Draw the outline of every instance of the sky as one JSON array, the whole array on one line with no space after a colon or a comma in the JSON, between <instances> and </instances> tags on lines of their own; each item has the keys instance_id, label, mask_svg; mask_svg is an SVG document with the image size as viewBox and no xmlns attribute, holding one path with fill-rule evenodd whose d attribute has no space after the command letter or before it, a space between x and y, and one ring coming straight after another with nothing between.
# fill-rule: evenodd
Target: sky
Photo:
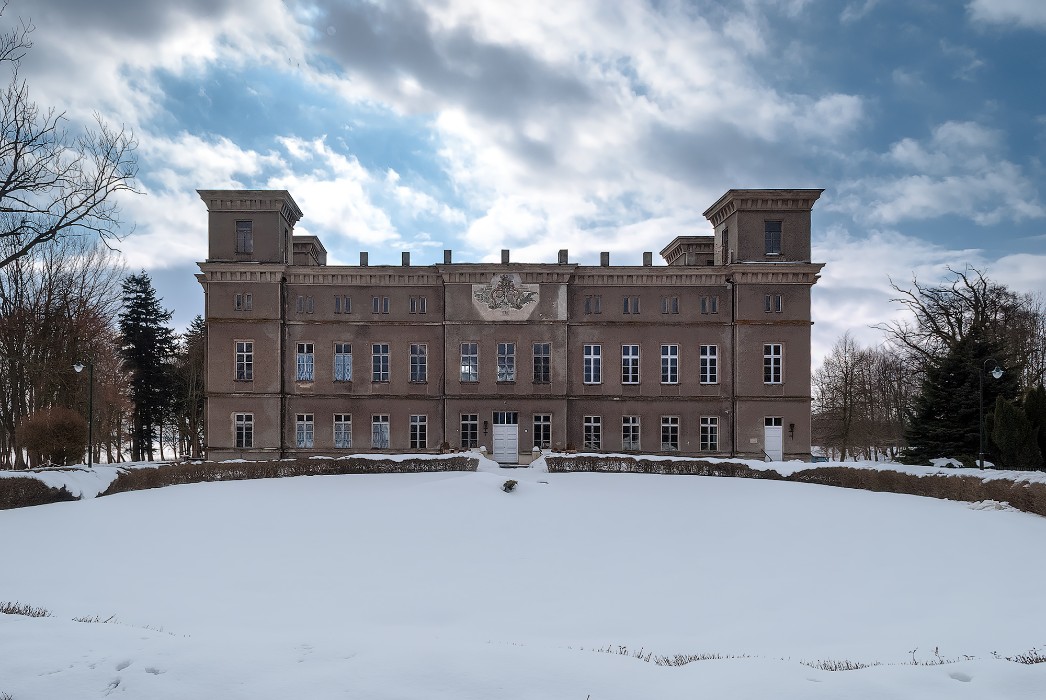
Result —
<instances>
[{"instance_id":1,"label":"sky","mask_svg":"<svg viewBox=\"0 0 1046 700\"><path fill-rule=\"evenodd\" d=\"M416 265L442 262L442 249L453 249L455 261L496 261L507 247L514 261L551 262L566 247L573 263L596 264L601 250L616 264L640 264L643 251L659 251L676 236L712 233L701 213L730 188L825 188L813 214L813 260L827 264L814 291L814 363L848 330L864 345L883 342L874 325L902 315L890 285L938 281L969 264L1019 292L1046 293L1046 96L1046 3L1039 0L881 0L593 1L357 0L11 0L0 23L32 22L34 46L19 68L37 102L63 111L72 125L88 122L96 112L111 124L130 126L139 142L139 194L121 197L126 237L119 245L129 271L147 270L180 329L202 310L202 291L193 276L206 253L206 211L196 189L288 189L305 214L295 232L320 236L332 263L354 264L365 249L372 264L397 264L404 250Z\"/></svg>"}]
</instances>

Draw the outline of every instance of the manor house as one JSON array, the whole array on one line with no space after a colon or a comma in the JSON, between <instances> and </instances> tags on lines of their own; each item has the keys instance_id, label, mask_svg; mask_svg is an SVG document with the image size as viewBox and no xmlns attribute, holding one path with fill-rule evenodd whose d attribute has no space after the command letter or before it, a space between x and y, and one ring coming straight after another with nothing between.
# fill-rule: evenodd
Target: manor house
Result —
<instances>
[{"instance_id":1,"label":"manor house","mask_svg":"<svg viewBox=\"0 0 1046 700\"><path fill-rule=\"evenodd\" d=\"M811 262L811 210L823 189L730 190L703 213L714 228L714 236L676 236L660 253L666 264L653 265L653 253L643 253L642 265L613 265L604 251L598 266L577 265L563 249L555 262L514 261L505 249L498 263L457 262L447 249L440 264L413 264L405 251L400 265L370 265L365 251L356 265L329 265L319 238L293 234L302 212L285 190L199 190L209 214L209 251L197 277L204 288L207 329L207 446L210 459L334 455L362 452L427 452L484 447L499 463L526 464L541 450L808 459L810 455L810 375L811 289L823 265Z\"/></svg>"}]
</instances>

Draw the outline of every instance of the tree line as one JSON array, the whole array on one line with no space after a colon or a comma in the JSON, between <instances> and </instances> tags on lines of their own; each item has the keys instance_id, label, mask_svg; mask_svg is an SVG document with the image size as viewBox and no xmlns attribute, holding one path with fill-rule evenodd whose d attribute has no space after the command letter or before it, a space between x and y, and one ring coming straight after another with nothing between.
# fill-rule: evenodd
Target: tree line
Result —
<instances>
[{"instance_id":1,"label":"tree line","mask_svg":"<svg viewBox=\"0 0 1046 700\"><path fill-rule=\"evenodd\" d=\"M1016 293L972 268L954 272L942 284L926 285L914 279L911 288L894 287L897 301L907 312L904 318L875 326L887 337L882 346L863 348L847 334L840 338L813 377L813 410L814 442L835 458L887 459L926 464L933 458L949 457L971 466L979 463L981 449L990 465L1016 469L1046 469L1046 389L1046 305L1034 295Z\"/></svg>"}]
</instances>

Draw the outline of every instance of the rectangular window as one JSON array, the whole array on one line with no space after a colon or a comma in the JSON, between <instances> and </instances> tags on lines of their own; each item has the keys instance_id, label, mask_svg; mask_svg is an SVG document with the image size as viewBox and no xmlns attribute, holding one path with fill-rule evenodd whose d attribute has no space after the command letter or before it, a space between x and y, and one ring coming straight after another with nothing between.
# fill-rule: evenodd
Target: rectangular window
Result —
<instances>
[{"instance_id":1,"label":"rectangular window","mask_svg":"<svg viewBox=\"0 0 1046 700\"><path fill-rule=\"evenodd\" d=\"M765 243L765 251L766 255L779 255L781 252L782 238L782 221L764 221Z\"/></svg>"},{"instance_id":2,"label":"rectangular window","mask_svg":"<svg viewBox=\"0 0 1046 700\"><path fill-rule=\"evenodd\" d=\"M716 345L700 345L700 382L703 384L714 384L718 383L718 368L717 364L718 354L718 349Z\"/></svg>"},{"instance_id":3,"label":"rectangular window","mask_svg":"<svg viewBox=\"0 0 1046 700\"><path fill-rule=\"evenodd\" d=\"M390 424L388 415L374 415L372 418L372 448L384 449L388 449L390 444Z\"/></svg>"},{"instance_id":4,"label":"rectangular window","mask_svg":"<svg viewBox=\"0 0 1046 700\"><path fill-rule=\"evenodd\" d=\"M299 448L310 448L314 447L314 414L296 414L296 446Z\"/></svg>"},{"instance_id":5,"label":"rectangular window","mask_svg":"<svg viewBox=\"0 0 1046 700\"><path fill-rule=\"evenodd\" d=\"M423 383L427 381L427 344L410 344L410 382L419 383Z\"/></svg>"},{"instance_id":6,"label":"rectangular window","mask_svg":"<svg viewBox=\"0 0 1046 700\"><path fill-rule=\"evenodd\" d=\"M410 449L427 449L427 415L410 415L409 433Z\"/></svg>"},{"instance_id":7,"label":"rectangular window","mask_svg":"<svg viewBox=\"0 0 1046 700\"><path fill-rule=\"evenodd\" d=\"M586 315L591 314L601 314L601 295L586 295L584 301L584 312Z\"/></svg>"},{"instance_id":8,"label":"rectangular window","mask_svg":"<svg viewBox=\"0 0 1046 700\"><path fill-rule=\"evenodd\" d=\"M351 298L347 295L335 295L334 300L334 314L347 314L351 313Z\"/></svg>"},{"instance_id":9,"label":"rectangular window","mask_svg":"<svg viewBox=\"0 0 1046 700\"><path fill-rule=\"evenodd\" d=\"M240 220L235 222L236 236L236 253L241 254L249 254L253 253L253 221L247 220Z\"/></svg>"},{"instance_id":10,"label":"rectangular window","mask_svg":"<svg viewBox=\"0 0 1046 700\"><path fill-rule=\"evenodd\" d=\"M253 381L253 341L235 341L235 379L239 381Z\"/></svg>"},{"instance_id":11,"label":"rectangular window","mask_svg":"<svg viewBox=\"0 0 1046 700\"><path fill-rule=\"evenodd\" d=\"M352 381L352 347L350 343L334 343L334 362L333 373L334 381Z\"/></svg>"},{"instance_id":12,"label":"rectangular window","mask_svg":"<svg viewBox=\"0 0 1046 700\"><path fill-rule=\"evenodd\" d=\"M336 413L333 417L334 441L334 447L340 449L352 448L352 422L350 414L340 414Z\"/></svg>"},{"instance_id":13,"label":"rectangular window","mask_svg":"<svg viewBox=\"0 0 1046 700\"><path fill-rule=\"evenodd\" d=\"M678 345L672 344L661 345L661 384L674 384L678 383L678 370L679 350Z\"/></svg>"},{"instance_id":14,"label":"rectangular window","mask_svg":"<svg viewBox=\"0 0 1046 700\"><path fill-rule=\"evenodd\" d=\"M514 382L516 377L515 368L515 343L498 343L497 348L497 381L502 382Z\"/></svg>"},{"instance_id":15,"label":"rectangular window","mask_svg":"<svg viewBox=\"0 0 1046 700\"><path fill-rule=\"evenodd\" d=\"M701 298L700 306L702 314L719 314L719 296L706 296Z\"/></svg>"},{"instance_id":16,"label":"rectangular window","mask_svg":"<svg viewBox=\"0 0 1046 700\"><path fill-rule=\"evenodd\" d=\"M427 297L423 296L411 296L409 299L409 314L427 314Z\"/></svg>"},{"instance_id":17,"label":"rectangular window","mask_svg":"<svg viewBox=\"0 0 1046 700\"><path fill-rule=\"evenodd\" d=\"M296 381L303 382L309 382L314 381L314 370L315 364L314 347L313 343L302 342L297 344L296 363Z\"/></svg>"},{"instance_id":18,"label":"rectangular window","mask_svg":"<svg viewBox=\"0 0 1046 700\"><path fill-rule=\"evenodd\" d=\"M372 296L372 313L377 314L388 314L390 306L389 297L381 296Z\"/></svg>"},{"instance_id":19,"label":"rectangular window","mask_svg":"<svg viewBox=\"0 0 1046 700\"><path fill-rule=\"evenodd\" d=\"M678 451L679 447L679 416L662 416L661 421L661 451Z\"/></svg>"},{"instance_id":20,"label":"rectangular window","mask_svg":"<svg viewBox=\"0 0 1046 700\"><path fill-rule=\"evenodd\" d=\"M782 368L783 346L780 344L764 344L764 384L778 384L782 383Z\"/></svg>"},{"instance_id":21,"label":"rectangular window","mask_svg":"<svg viewBox=\"0 0 1046 700\"><path fill-rule=\"evenodd\" d=\"M460 382L477 382L479 378L478 369L478 344L474 342L461 343L460 350L460 354L461 358L460 363L461 368L460 373Z\"/></svg>"},{"instance_id":22,"label":"rectangular window","mask_svg":"<svg viewBox=\"0 0 1046 700\"><path fill-rule=\"evenodd\" d=\"M623 345L621 356L621 380L623 384L640 384L640 345Z\"/></svg>"},{"instance_id":23,"label":"rectangular window","mask_svg":"<svg viewBox=\"0 0 1046 700\"><path fill-rule=\"evenodd\" d=\"M622 450L640 450L640 416L622 416Z\"/></svg>"},{"instance_id":24,"label":"rectangular window","mask_svg":"<svg viewBox=\"0 0 1046 700\"><path fill-rule=\"evenodd\" d=\"M764 311L768 313L772 312L779 313L783 312L783 297L779 294L772 295L770 294L766 294L764 300Z\"/></svg>"},{"instance_id":25,"label":"rectangular window","mask_svg":"<svg viewBox=\"0 0 1046 700\"><path fill-rule=\"evenodd\" d=\"M718 446L719 428L718 417L701 417L700 422L700 450L705 451L718 451Z\"/></svg>"},{"instance_id":26,"label":"rectangular window","mask_svg":"<svg viewBox=\"0 0 1046 700\"><path fill-rule=\"evenodd\" d=\"M297 296L296 308L297 313L314 313L314 300L312 296L304 296Z\"/></svg>"},{"instance_id":27,"label":"rectangular window","mask_svg":"<svg viewBox=\"0 0 1046 700\"><path fill-rule=\"evenodd\" d=\"M679 296L672 296L670 297L661 297L661 314L679 314Z\"/></svg>"},{"instance_id":28,"label":"rectangular window","mask_svg":"<svg viewBox=\"0 0 1046 700\"><path fill-rule=\"evenodd\" d=\"M534 442L533 446L542 449L551 449L551 422L552 418L551 414L535 414L533 417L533 436Z\"/></svg>"},{"instance_id":29,"label":"rectangular window","mask_svg":"<svg viewBox=\"0 0 1046 700\"><path fill-rule=\"evenodd\" d=\"M389 344L372 344L372 382L386 382L390 381L389 353Z\"/></svg>"},{"instance_id":30,"label":"rectangular window","mask_svg":"<svg viewBox=\"0 0 1046 700\"><path fill-rule=\"evenodd\" d=\"M253 448L253 440L254 418L253 414L249 413L234 413L235 443L236 448Z\"/></svg>"},{"instance_id":31,"label":"rectangular window","mask_svg":"<svg viewBox=\"0 0 1046 700\"><path fill-rule=\"evenodd\" d=\"M623 313L627 315L629 314L634 315L640 313L640 298L637 296L623 296Z\"/></svg>"},{"instance_id":32,"label":"rectangular window","mask_svg":"<svg viewBox=\"0 0 1046 700\"><path fill-rule=\"evenodd\" d=\"M584 433L584 448L597 450L601 449L601 416L584 416L583 421Z\"/></svg>"},{"instance_id":33,"label":"rectangular window","mask_svg":"<svg viewBox=\"0 0 1046 700\"><path fill-rule=\"evenodd\" d=\"M783 299L782 295L778 294L774 296L774 312L779 313L783 312Z\"/></svg>"},{"instance_id":34,"label":"rectangular window","mask_svg":"<svg viewBox=\"0 0 1046 700\"><path fill-rule=\"evenodd\" d=\"M551 343L533 343L533 379L534 383L546 384L550 382Z\"/></svg>"},{"instance_id":35,"label":"rectangular window","mask_svg":"<svg viewBox=\"0 0 1046 700\"><path fill-rule=\"evenodd\" d=\"M250 311L253 307L252 293L236 293L234 299L234 309L238 311Z\"/></svg>"},{"instance_id":36,"label":"rectangular window","mask_svg":"<svg viewBox=\"0 0 1046 700\"><path fill-rule=\"evenodd\" d=\"M462 414L460 423L461 445L462 449L478 448L478 414Z\"/></svg>"},{"instance_id":37,"label":"rectangular window","mask_svg":"<svg viewBox=\"0 0 1046 700\"><path fill-rule=\"evenodd\" d=\"M584 357L583 368L583 382L586 384L597 384L601 383L601 346L597 344L587 344L583 346Z\"/></svg>"}]
</instances>

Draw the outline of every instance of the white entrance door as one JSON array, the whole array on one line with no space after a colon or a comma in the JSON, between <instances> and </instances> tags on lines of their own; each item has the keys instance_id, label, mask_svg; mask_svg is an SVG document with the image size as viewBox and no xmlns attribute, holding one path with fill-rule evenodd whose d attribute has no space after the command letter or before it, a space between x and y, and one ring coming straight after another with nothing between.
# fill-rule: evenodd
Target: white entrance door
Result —
<instances>
[{"instance_id":1,"label":"white entrance door","mask_svg":"<svg viewBox=\"0 0 1046 700\"><path fill-rule=\"evenodd\" d=\"M781 461L783 458L783 430L782 417L764 417L764 450L767 456L773 461Z\"/></svg>"},{"instance_id":2,"label":"white entrance door","mask_svg":"<svg viewBox=\"0 0 1046 700\"><path fill-rule=\"evenodd\" d=\"M492 458L499 463L516 464L518 460L518 412L493 412L493 451Z\"/></svg>"}]
</instances>

